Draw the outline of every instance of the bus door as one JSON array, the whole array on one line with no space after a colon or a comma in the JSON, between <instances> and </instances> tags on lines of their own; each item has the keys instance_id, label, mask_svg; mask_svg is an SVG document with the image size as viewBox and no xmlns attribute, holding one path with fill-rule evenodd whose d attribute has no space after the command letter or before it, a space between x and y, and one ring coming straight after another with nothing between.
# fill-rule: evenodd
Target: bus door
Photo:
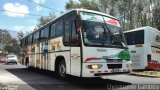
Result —
<instances>
[{"instance_id":1,"label":"bus door","mask_svg":"<svg viewBox=\"0 0 160 90\"><path fill-rule=\"evenodd\" d=\"M48 69L48 43L49 31L49 27L46 28L41 30L40 33L40 41L42 42L41 45L41 61L40 62L41 68L46 69Z\"/></svg>"},{"instance_id":2,"label":"bus door","mask_svg":"<svg viewBox=\"0 0 160 90\"><path fill-rule=\"evenodd\" d=\"M39 68L40 68L40 53L39 55L40 51L40 43L37 43L36 46L35 50L36 49L35 57L36 55L36 67Z\"/></svg>"},{"instance_id":3,"label":"bus door","mask_svg":"<svg viewBox=\"0 0 160 90\"><path fill-rule=\"evenodd\" d=\"M42 45L43 49L42 53L43 51L42 57L42 61L43 65L42 65L44 69L48 69L48 41L44 41Z\"/></svg>"},{"instance_id":4,"label":"bus door","mask_svg":"<svg viewBox=\"0 0 160 90\"><path fill-rule=\"evenodd\" d=\"M75 22L77 21L72 21L71 24L71 33L70 38L71 52L71 74L76 76L80 76L81 66L81 60L80 45L80 39L79 35L80 35L77 29L76 28L76 23Z\"/></svg>"},{"instance_id":5,"label":"bus door","mask_svg":"<svg viewBox=\"0 0 160 90\"><path fill-rule=\"evenodd\" d=\"M75 21L68 20L64 22L65 29L64 38L64 43L65 45L70 47L70 74L72 75L79 76L80 74L80 64L81 66L80 61L80 49L78 41L79 43L79 39L77 31L75 24Z\"/></svg>"}]
</instances>

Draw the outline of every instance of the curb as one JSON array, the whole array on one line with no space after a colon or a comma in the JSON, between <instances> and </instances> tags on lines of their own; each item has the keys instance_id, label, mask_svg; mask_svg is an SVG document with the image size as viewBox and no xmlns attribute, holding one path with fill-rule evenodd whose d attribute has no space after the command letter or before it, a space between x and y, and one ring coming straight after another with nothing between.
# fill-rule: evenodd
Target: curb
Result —
<instances>
[{"instance_id":1,"label":"curb","mask_svg":"<svg viewBox=\"0 0 160 90\"><path fill-rule=\"evenodd\" d=\"M160 76L157 76L145 75L135 73L131 72L133 73L130 73L130 75L138 76L149 77L156 78L160 78Z\"/></svg>"}]
</instances>

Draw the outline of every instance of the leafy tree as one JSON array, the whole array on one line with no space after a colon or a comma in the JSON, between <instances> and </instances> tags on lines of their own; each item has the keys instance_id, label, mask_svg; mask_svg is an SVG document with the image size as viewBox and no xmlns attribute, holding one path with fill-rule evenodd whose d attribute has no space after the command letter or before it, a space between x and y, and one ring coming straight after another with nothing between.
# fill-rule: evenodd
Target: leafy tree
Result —
<instances>
[{"instance_id":1,"label":"leafy tree","mask_svg":"<svg viewBox=\"0 0 160 90\"><path fill-rule=\"evenodd\" d=\"M11 39L12 39L12 38L8 31L6 30L4 30L0 29L0 43L2 43L4 45L9 44Z\"/></svg>"},{"instance_id":2,"label":"leafy tree","mask_svg":"<svg viewBox=\"0 0 160 90\"><path fill-rule=\"evenodd\" d=\"M20 54L20 46L17 40L16 39L11 37L10 33L6 30L4 30L0 29L0 43L3 54L7 53L6 52L10 53L14 53L18 55ZM23 37L24 33L23 35L23 32L19 32L18 34L18 38Z\"/></svg>"},{"instance_id":3,"label":"leafy tree","mask_svg":"<svg viewBox=\"0 0 160 90\"><path fill-rule=\"evenodd\" d=\"M21 30L20 33L19 31L17 35L19 40L21 40L24 36L24 34Z\"/></svg>"},{"instance_id":4,"label":"leafy tree","mask_svg":"<svg viewBox=\"0 0 160 90\"><path fill-rule=\"evenodd\" d=\"M14 48L10 45L5 45L4 50L9 53L13 53L14 52Z\"/></svg>"},{"instance_id":5,"label":"leafy tree","mask_svg":"<svg viewBox=\"0 0 160 90\"><path fill-rule=\"evenodd\" d=\"M20 55L20 45L19 45L17 40L14 38L13 37L9 44L6 44L4 48L4 51L9 53L13 53L17 55Z\"/></svg>"},{"instance_id":6,"label":"leafy tree","mask_svg":"<svg viewBox=\"0 0 160 90\"><path fill-rule=\"evenodd\" d=\"M69 2L67 2L65 6L66 10L69 10L75 8L80 8L81 7L80 4L72 0L69 0Z\"/></svg>"},{"instance_id":7,"label":"leafy tree","mask_svg":"<svg viewBox=\"0 0 160 90\"><path fill-rule=\"evenodd\" d=\"M67 11L68 10L76 8L81 8L94 10L102 12L109 14L118 18L124 30L128 30L139 27L146 26L151 26L160 29L160 11L159 13L160 7L160 0L79 0L79 2L73 1L74 0L69 0L69 2L67 2L65 7Z\"/></svg>"},{"instance_id":8,"label":"leafy tree","mask_svg":"<svg viewBox=\"0 0 160 90\"><path fill-rule=\"evenodd\" d=\"M101 11L100 10L97 3L96 4L96 0L79 0L79 3L72 0L69 0L69 2L67 2L65 6L66 10L68 10L78 8L83 8L97 11Z\"/></svg>"},{"instance_id":9,"label":"leafy tree","mask_svg":"<svg viewBox=\"0 0 160 90\"><path fill-rule=\"evenodd\" d=\"M38 19L39 23L37 26L39 29L41 27L55 18L56 18L56 17L54 13L49 13L49 16L43 17L45 16L42 16Z\"/></svg>"}]
</instances>

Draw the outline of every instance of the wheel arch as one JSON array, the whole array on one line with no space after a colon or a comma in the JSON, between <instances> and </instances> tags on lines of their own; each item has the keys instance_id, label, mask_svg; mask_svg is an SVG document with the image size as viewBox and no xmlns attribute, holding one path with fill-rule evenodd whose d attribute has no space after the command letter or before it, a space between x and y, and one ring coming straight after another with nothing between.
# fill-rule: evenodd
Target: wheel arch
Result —
<instances>
[{"instance_id":1,"label":"wheel arch","mask_svg":"<svg viewBox=\"0 0 160 90\"><path fill-rule=\"evenodd\" d=\"M62 55L58 56L57 56L55 60L54 70L55 69L54 71L57 71L59 63L62 61L64 61L66 65L66 62L64 56L60 56ZM67 68L66 67L66 69L67 69Z\"/></svg>"}]
</instances>

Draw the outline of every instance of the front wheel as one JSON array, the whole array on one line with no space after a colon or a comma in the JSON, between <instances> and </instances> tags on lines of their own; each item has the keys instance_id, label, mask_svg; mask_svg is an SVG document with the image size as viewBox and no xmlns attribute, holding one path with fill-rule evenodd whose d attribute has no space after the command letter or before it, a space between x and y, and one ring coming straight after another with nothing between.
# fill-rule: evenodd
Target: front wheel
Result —
<instances>
[{"instance_id":1,"label":"front wheel","mask_svg":"<svg viewBox=\"0 0 160 90\"><path fill-rule=\"evenodd\" d=\"M65 79L67 77L66 70L66 66L65 61L60 61L58 68L58 74L61 79Z\"/></svg>"}]
</instances>

